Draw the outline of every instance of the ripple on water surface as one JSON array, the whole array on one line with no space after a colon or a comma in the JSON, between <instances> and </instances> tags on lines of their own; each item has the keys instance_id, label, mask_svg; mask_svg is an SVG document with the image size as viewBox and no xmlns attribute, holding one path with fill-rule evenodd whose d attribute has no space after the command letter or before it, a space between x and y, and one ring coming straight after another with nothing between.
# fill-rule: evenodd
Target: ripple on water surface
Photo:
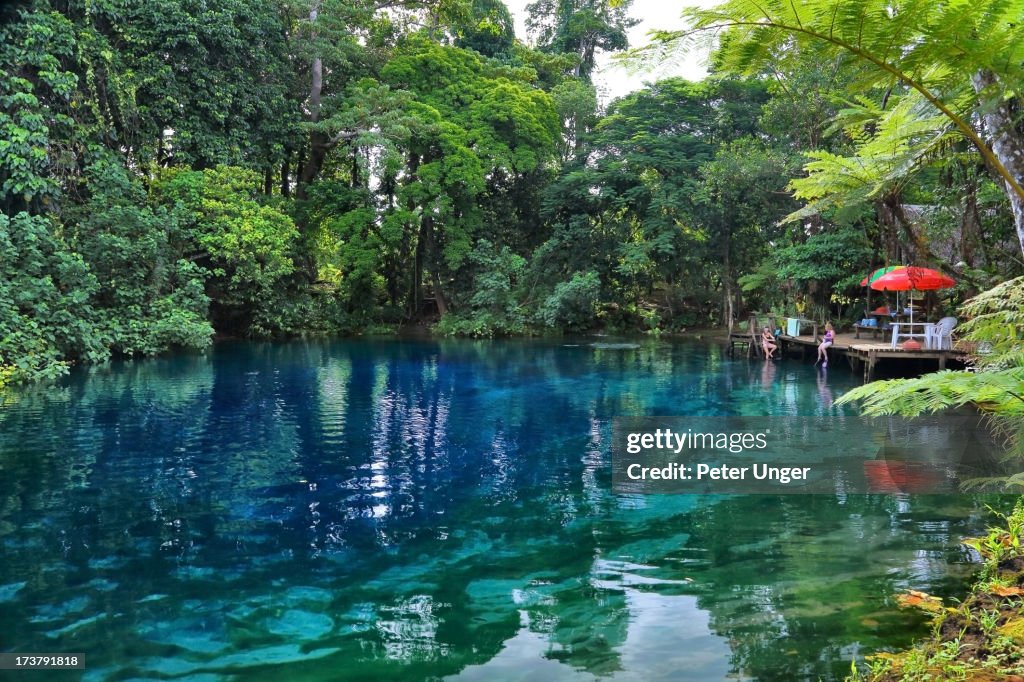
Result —
<instances>
[{"instance_id":1,"label":"ripple on water surface","mask_svg":"<svg viewBox=\"0 0 1024 682\"><path fill-rule=\"evenodd\" d=\"M571 680L842 679L852 654L900 646L924 632L919 617L892 610L887 597L906 586L944 594L959 589L967 560L955 543L987 524L979 498L615 496L608 474L610 421L616 415L823 414L855 378L839 369L824 375L799 362L755 363L727 358L713 345L605 339L558 342L427 342L371 341L221 344L211 354L122 363L75 373L61 385L10 394L0 417L0 636L6 650L86 651L85 681L175 678L188 680L525 679Z\"/></svg>"}]
</instances>

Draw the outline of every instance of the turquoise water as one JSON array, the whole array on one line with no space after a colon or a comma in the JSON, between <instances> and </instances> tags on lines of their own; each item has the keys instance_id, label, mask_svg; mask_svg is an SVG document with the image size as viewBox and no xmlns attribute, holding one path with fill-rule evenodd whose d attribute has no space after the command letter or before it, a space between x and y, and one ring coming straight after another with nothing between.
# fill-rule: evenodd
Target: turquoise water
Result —
<instances>
[{"instance_id":1,"label":"turquoise water","mask_svg":"<svg viewBox=\"0 0 1024 682\"><path fill-rule=\"evenodd\" d=\"M891 594L906 588L956 595L972 568L957 540L987 525L982 501L972 496L642 496L612 494L609 461L610 419L620 415L820 415L836 413L831 402L857 380L839 367L822 374L806 363L729 360L716 347L694 342L613 343L589 338L578 342L342 341L220 345L209 355L147 360L77 372L60 386L7 394L0 416L0 651L85 652L88 670L47 675L47 679L304 680L595 680L842 679L852 657L907 644L927 631L921 617L895 609Z\"/></svg>"}]
</instances>

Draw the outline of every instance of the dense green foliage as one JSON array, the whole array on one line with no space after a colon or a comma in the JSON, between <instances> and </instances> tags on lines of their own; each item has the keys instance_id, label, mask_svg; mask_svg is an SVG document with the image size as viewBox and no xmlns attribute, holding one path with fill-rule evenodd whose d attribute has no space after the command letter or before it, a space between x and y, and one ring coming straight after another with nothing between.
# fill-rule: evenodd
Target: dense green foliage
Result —
<instances>
[{"instance_id":1,"label":"dense green foliage","mask_svg":"<svg viewBox=\"0 0 1024 682\"><path fill-rule=\"evenodd\" d=\"M870 96L860 101L880 123L866 135L867 168L852 167L826 155L819 155L817 172L827 172L830 166L841 174L864 174L868 185L897 179L918 168L942 142L949 129L966 139L985 160L1003 186L1013 210L1019 249L1024 250L1024 133L1019 120L1021 82L1024 77L1024 29L1020 21L1024 5L1016 0L940 3L923 0L801 0L728 0L711 9L690 9L691 30L662 33L663 42L683 42L704 31L726 31L719 63L729 72L755 74L774 67L780 56L796 50L813 50L819 57L837 62L850 74L849 93L880 89L886 93L876 108Z\"/></svg>"},{"instance_id":2,"label":"dense green foliage","mask_svg":"<svg viewBox=\"0 0 1024 682\"><path fill-rule=\"evenodd\" d=\"M929 31L955 24L958 15L926 3L845 2L836 17L839 36L859 12L899 50L872 62L879 40L843 45L784 25L790 18L819 29L830 0L769 4L777 25L744 26L748 4L737 0L697 17L703 27L732 25L715 57L715 73L701 84L666 78L604 105L592 81L599 52L624 50L632 20L629 1L538 0L527 9L533 47L516 39L511 13L500 0L405 1L383 7L360 0L73 3L59 0L26 0L0 8L0 250L0 382L56 376L70 363L209 346L213 337L356 332L403 324L437 323L438 332L482 336L605 329L663 331L729 322L757 309L850 321L872 304L857 282L871 267L904 261L946 269L961 282L951 303L1016 274L1014 192L1000 155L1015 138L992 117L1016 105L1016 31L1000 26L1001 4L985 2L964 26L994 37L981 45L959 30L932 42ZM975 138L959 124L978 125Z\"/></svg>"}]
</instances>

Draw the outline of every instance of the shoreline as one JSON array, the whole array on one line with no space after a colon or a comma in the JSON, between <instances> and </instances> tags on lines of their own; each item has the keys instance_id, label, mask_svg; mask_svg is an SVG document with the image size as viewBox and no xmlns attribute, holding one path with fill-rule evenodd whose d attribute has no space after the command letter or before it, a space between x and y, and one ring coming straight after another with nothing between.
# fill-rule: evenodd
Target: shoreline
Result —
<instances>
[{"instance_id":1,"label":"shoreline","mask_svg":"<svg viewBox=\"0 0 1024 682\"><path fill-rule=\"evenodd\" d=\"M1003 521L1003 527L992 527L985 537L964 539L961 543L976 551L983 559L977 578L964 600L955 605L948 605L938 598L912 589L895 599L901 607L918 609L932 616L932 632L927 638L900 652L869 655L861 668L854 662L847 682L915 682L919 680L965 679L977 682L1024 682L1024 548L1024 501L1019 500L1012 512L1005 514L993 510Z\"/></svg>"}]
</instances>

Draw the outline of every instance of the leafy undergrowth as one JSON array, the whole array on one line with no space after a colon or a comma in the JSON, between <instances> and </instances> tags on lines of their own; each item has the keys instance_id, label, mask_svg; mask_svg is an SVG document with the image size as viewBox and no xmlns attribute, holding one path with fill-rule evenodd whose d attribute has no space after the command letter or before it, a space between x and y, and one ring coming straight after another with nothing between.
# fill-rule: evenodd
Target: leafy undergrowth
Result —
<instances>
[{"instance_id":1,"label":"leafy undergrowth","mask_svg":"<svg viewBox=\"0 0 1024 682\"><path fill-rule=\"evenodd\" d=\"M965 544L977 550L984 559L984 568L969 597L957 607L946 607L939 599L913 590L897 598L902 606L918 608L933 614L935 619L931 636L910 650L894 654L879 654L868 658L866 669L854 667L847 682L916 682L946 680L968 680L976 682L1024 682L1024 551L1021 546L1024 539L1024 500L1019 500L1010 515L996 513L1004 522L1003 527L991 528L985 537L966 540Z\"/></svg>"}]
</instances>

